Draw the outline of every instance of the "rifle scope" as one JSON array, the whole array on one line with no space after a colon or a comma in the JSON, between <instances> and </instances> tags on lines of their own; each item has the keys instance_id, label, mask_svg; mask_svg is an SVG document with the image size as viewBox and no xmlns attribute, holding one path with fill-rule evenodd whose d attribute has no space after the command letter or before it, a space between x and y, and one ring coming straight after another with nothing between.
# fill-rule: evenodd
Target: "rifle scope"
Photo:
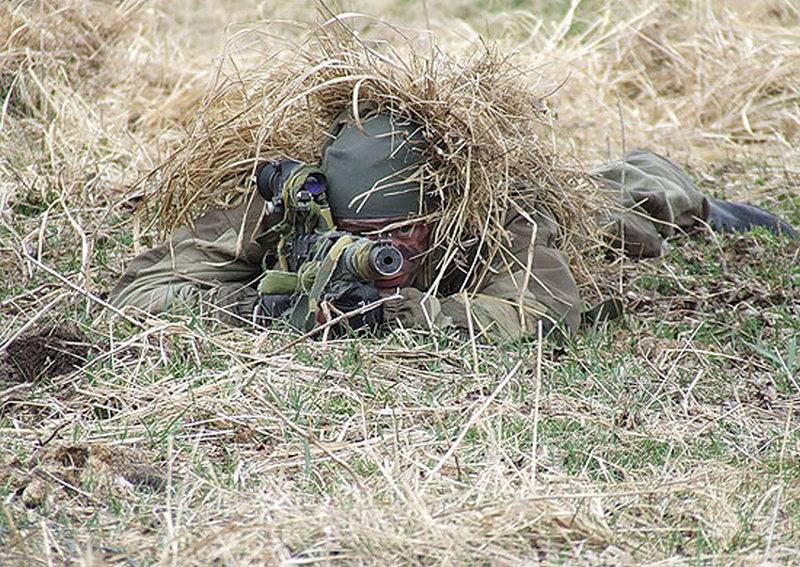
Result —
<instances>
[{"instance_id":1,"label":"rifle scope","mask_svg":"<svg viewBox=\"0 0 800 567\"><path fill-rule=\"evenodd\" d=\"M255 177L257 190L265 200L269 202L282 195L284 185L295 170L304 163L292 159L283 158L260 164L256 171ZM324 175L318 172L309 174L302 182L300 189L308 192L312 198L316 198L324 194L327 188L327 181Z\"/></svg>"}]
</instances>

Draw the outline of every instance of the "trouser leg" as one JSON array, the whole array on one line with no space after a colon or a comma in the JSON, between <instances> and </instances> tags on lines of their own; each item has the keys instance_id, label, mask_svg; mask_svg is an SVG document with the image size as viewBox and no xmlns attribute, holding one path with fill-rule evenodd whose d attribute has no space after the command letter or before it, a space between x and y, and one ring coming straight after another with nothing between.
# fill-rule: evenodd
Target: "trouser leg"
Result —
<instances>
[{"instance_id":1,"label":"trouser leg","mask_svg":"<svg viewBox=\"0 0 800 567\"><path fill-rule=\"evenodd\" d=\"M652 257L662 254L665 239L673 235L676 229L687 230L699 221L706 221L708 214L708 199L698 191L688 174L679 166L667 158L645 150L637 150L628 154L621 160L611 162L594 171L595 176L613 191L620 208L609 212L603 220L612 234L624 248L627 254L636 257Z\"/></svg>"}]
</instances>

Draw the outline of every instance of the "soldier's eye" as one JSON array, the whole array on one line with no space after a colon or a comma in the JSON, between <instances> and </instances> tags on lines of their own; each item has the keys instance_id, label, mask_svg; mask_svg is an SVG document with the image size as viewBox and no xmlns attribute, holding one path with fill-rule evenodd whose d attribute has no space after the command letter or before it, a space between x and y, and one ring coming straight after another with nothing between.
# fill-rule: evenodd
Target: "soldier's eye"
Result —
<instances>
[{"instance_id":1,"label":"soldier's eye","mask_svg":"<svg viewBox=\"0 0 800 567\"><path fill-rule=\"evenodd\" d=\"M408 236L412 234L414 230L414 226L412 225L405 225L407 226L399 227L396 231L397 233L402 236Z\"/></svg>"}]
</instances>

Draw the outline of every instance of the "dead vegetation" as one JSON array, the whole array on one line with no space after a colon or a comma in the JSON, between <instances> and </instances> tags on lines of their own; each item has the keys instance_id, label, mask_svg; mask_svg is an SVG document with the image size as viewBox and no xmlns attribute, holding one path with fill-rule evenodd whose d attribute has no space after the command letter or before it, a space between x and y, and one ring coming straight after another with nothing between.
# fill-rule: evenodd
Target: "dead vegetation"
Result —
<instances>
[{"instance_id":1,"label":"dead vegetation","mask_svg":"<svg viewBox=\"0 0 800 567\"><path fill-rule=\"evenodd\" d=\"M142 3L138 0L123 1L118 7L95 1L80 2L69 0L48 0L41 2L13 1L0 5L0 50L3 56L0 60L0 72L4 113L10 112L24 116L33 116L46 110L51 94L65 83L70 87L73 81L86 79L103 67L107 49L114 44L125 31Z\"/></svg>"},{"instance_id":2,"label":"dead vegetation","mask_svg":"<svg viewBox=\"0 0 800 567\"><path fill-rule=\"evenodd\" d=\"M765 0L757 2L719 2L695 0L686 4L642 1L610 3L578 33L557 42L534 40L529 50L543 50L556 61L555 68L568 70L570 77L558 99L558 106L567 138L596 156L641 146L654 147L686 160L718 160L741 152L744 145L748 154L781 159L788 155L795 157L800 131L800 88L795 78L800 72L797 54L799 13L796 4L780 0ZM593 108L591 115L571 112L572 108Z\"/></svg>"},{"instance_id":3,"label":"dead vegetation","mask_svg":"<svg viewBox=\"0 0 800 567\"><path fill-rule=\"evenodd\" d=\"M267 138L257 122L272 115L258 105L259 83L248 93L238 81L209 83L223 23L233 12L253 21L261 15L251 4L229 0L224 9L207 2L36 2L5 3L17 20L0 19L0 68L16 70L4 76L0 139L0 349L14 357L14 373L0 378L0 564L67 562L222 564L330 561L357 563L580 563L584 564L789 563L797 560L800 501L798 250L767 234L675 240L668 258L643 262L615 261L601 277L622 289L630 316L615 326L592 329L563 344L470 347L455 336L402 331L382 338L289 344L296 338L278 330L257 335L188 316L133 322L100 316L104 293L134 251L152 242L153 232L123 205L143 197L133 183L178 148L189 153L160 174L208 184L224 173L238 184L255 156L241 149L296 149ZM591 160L644 143L686 159L706 192L752 200L800 223L796 118L797 10L791 2L626 2L565 7L556 21L537 23L536 15L462 8L466 22L455 22L432 6L428 17L443 53L460 54L489 20L506 49L519 48L520 63L502 70L536 69L548 94L570 73L572 77L548 99L562 126L555 139L539 137L536 159ZM234 98L203 97L207 83L215 93L252 102L233 118L243 135L231 143L230 132L209 118L196 122L193 109L232 111ZM282 92L297 94L365 65L350 47L323 53L351 55L349 63ZM385 7L417 19L403 27L426 26L423 10L397 2ZM480 69L481 56L500 56L479 47L470 67L441 55L446 70ZM541 112L533 122L538 136L550 126ZM272 61L243 59L265 74ZM368 25L362 33L373 40L385 32ZM509 126L504 131L520 142L529 139ZM319 136L326 118L318 113L313 129ZM442 91L435 99L465 107ZM310 159L316 144L295 148ZM517 94L510 73L499 81ZM327 93L344 103L344 88ZM295 28L277 27L282 41ZM36 50L52 39L55 50ZM202 149L197 165L187 158Z\"/></svg>"},{"instance_id":4,"label":"dead vegetation","mask_svg":"<svg viewBox=\"0 0 800 567\"><path fill-rule=\"evenodd\" d=\"M525 208L542 207L552 212L564 228L564 248L569 251L577 278L587 289L599 286L591 277L597 260L600 234L592 219L612 206L606 194L574 163L561 158L551 147L552 124L542 78L535 68L493 46L480 45L449 54L431 34L403 30L370 17L351 14L341 17L322 9L321 24L299 27L284 42L272 41L267 52L246 59L264 62L249 68L220 69L217 84L211 88L186 140L150 175L156 184L154 199L145 203L160 216L161 225L170 231L212 206L225 206L253 194L253 174L258 162L286 155L319 164L322 147L335 116L345 109L368 103L420 126L429 163L413 182L421 183L440 209L428 216L437 222L433 241L441 260L434 281L439 282L443 274L458 271L474 290L507 240L504 214L515 201ZM240 31L243 43L254 35L274 35L273 25ZM473 262L467 252L477 247L483 262ZM234 53L241 50L235 43L227 48Z\"/></svg>"}]
</instances>

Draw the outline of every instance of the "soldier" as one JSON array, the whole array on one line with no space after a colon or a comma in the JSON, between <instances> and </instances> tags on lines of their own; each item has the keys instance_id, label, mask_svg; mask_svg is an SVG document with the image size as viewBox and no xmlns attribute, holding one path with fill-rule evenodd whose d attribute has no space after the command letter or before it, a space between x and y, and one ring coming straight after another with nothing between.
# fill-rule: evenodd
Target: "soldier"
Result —
<instances>
[{"instance_id":1,"label":"soldier","mask_svg":"<svg viewBox=\"0 0 800 567\"><path fill-rule=\"evenodd\" d=\"M327 197L337 230L389 239L403 255L403 268L394 275L369 282L360 304L394 293L400 297L381 306L383 320L409 327L450 326L469 328L497 341L512 340L534 331L538 320L575 332L579 327L584 307L566 255L559 247L560 228L552 214L542 209L507 212L506 226L511 237L510 258L496 265L476 294L455 293L438 297L427 296L426 264L435 261L428 247L433 226L425 219L435 206L421 190L412 173L425 162L425 145L416 124L376 110L356 124L346 112L339 116L323 151L320 167L327 181ZM179 228L166 243L135 258L112 291L111 300L116 307L130 306L155 314L182 308L212 308L216 317L232 324L265 323L266 317L279 317L290 305L279 306L258 293L258 283L266 267L274 263L276 240L273 228L280 219L266 212L260 197L256 197L232 210L212 210L196 221L193 228ZM686 172L667 158L639 149L594 171L595 178L616 190L625 211L607 215L606 221L628 254L637 257L659 256L676 227L685 230L704 222L716 231L746 231L758 225L796 237L797 233L780 219L756 207L716 200L700 194ZM236 252L240 235L245 235L244 247ZM345 312L357 305L343 300Z\"/></svg>"}]
</instances>

